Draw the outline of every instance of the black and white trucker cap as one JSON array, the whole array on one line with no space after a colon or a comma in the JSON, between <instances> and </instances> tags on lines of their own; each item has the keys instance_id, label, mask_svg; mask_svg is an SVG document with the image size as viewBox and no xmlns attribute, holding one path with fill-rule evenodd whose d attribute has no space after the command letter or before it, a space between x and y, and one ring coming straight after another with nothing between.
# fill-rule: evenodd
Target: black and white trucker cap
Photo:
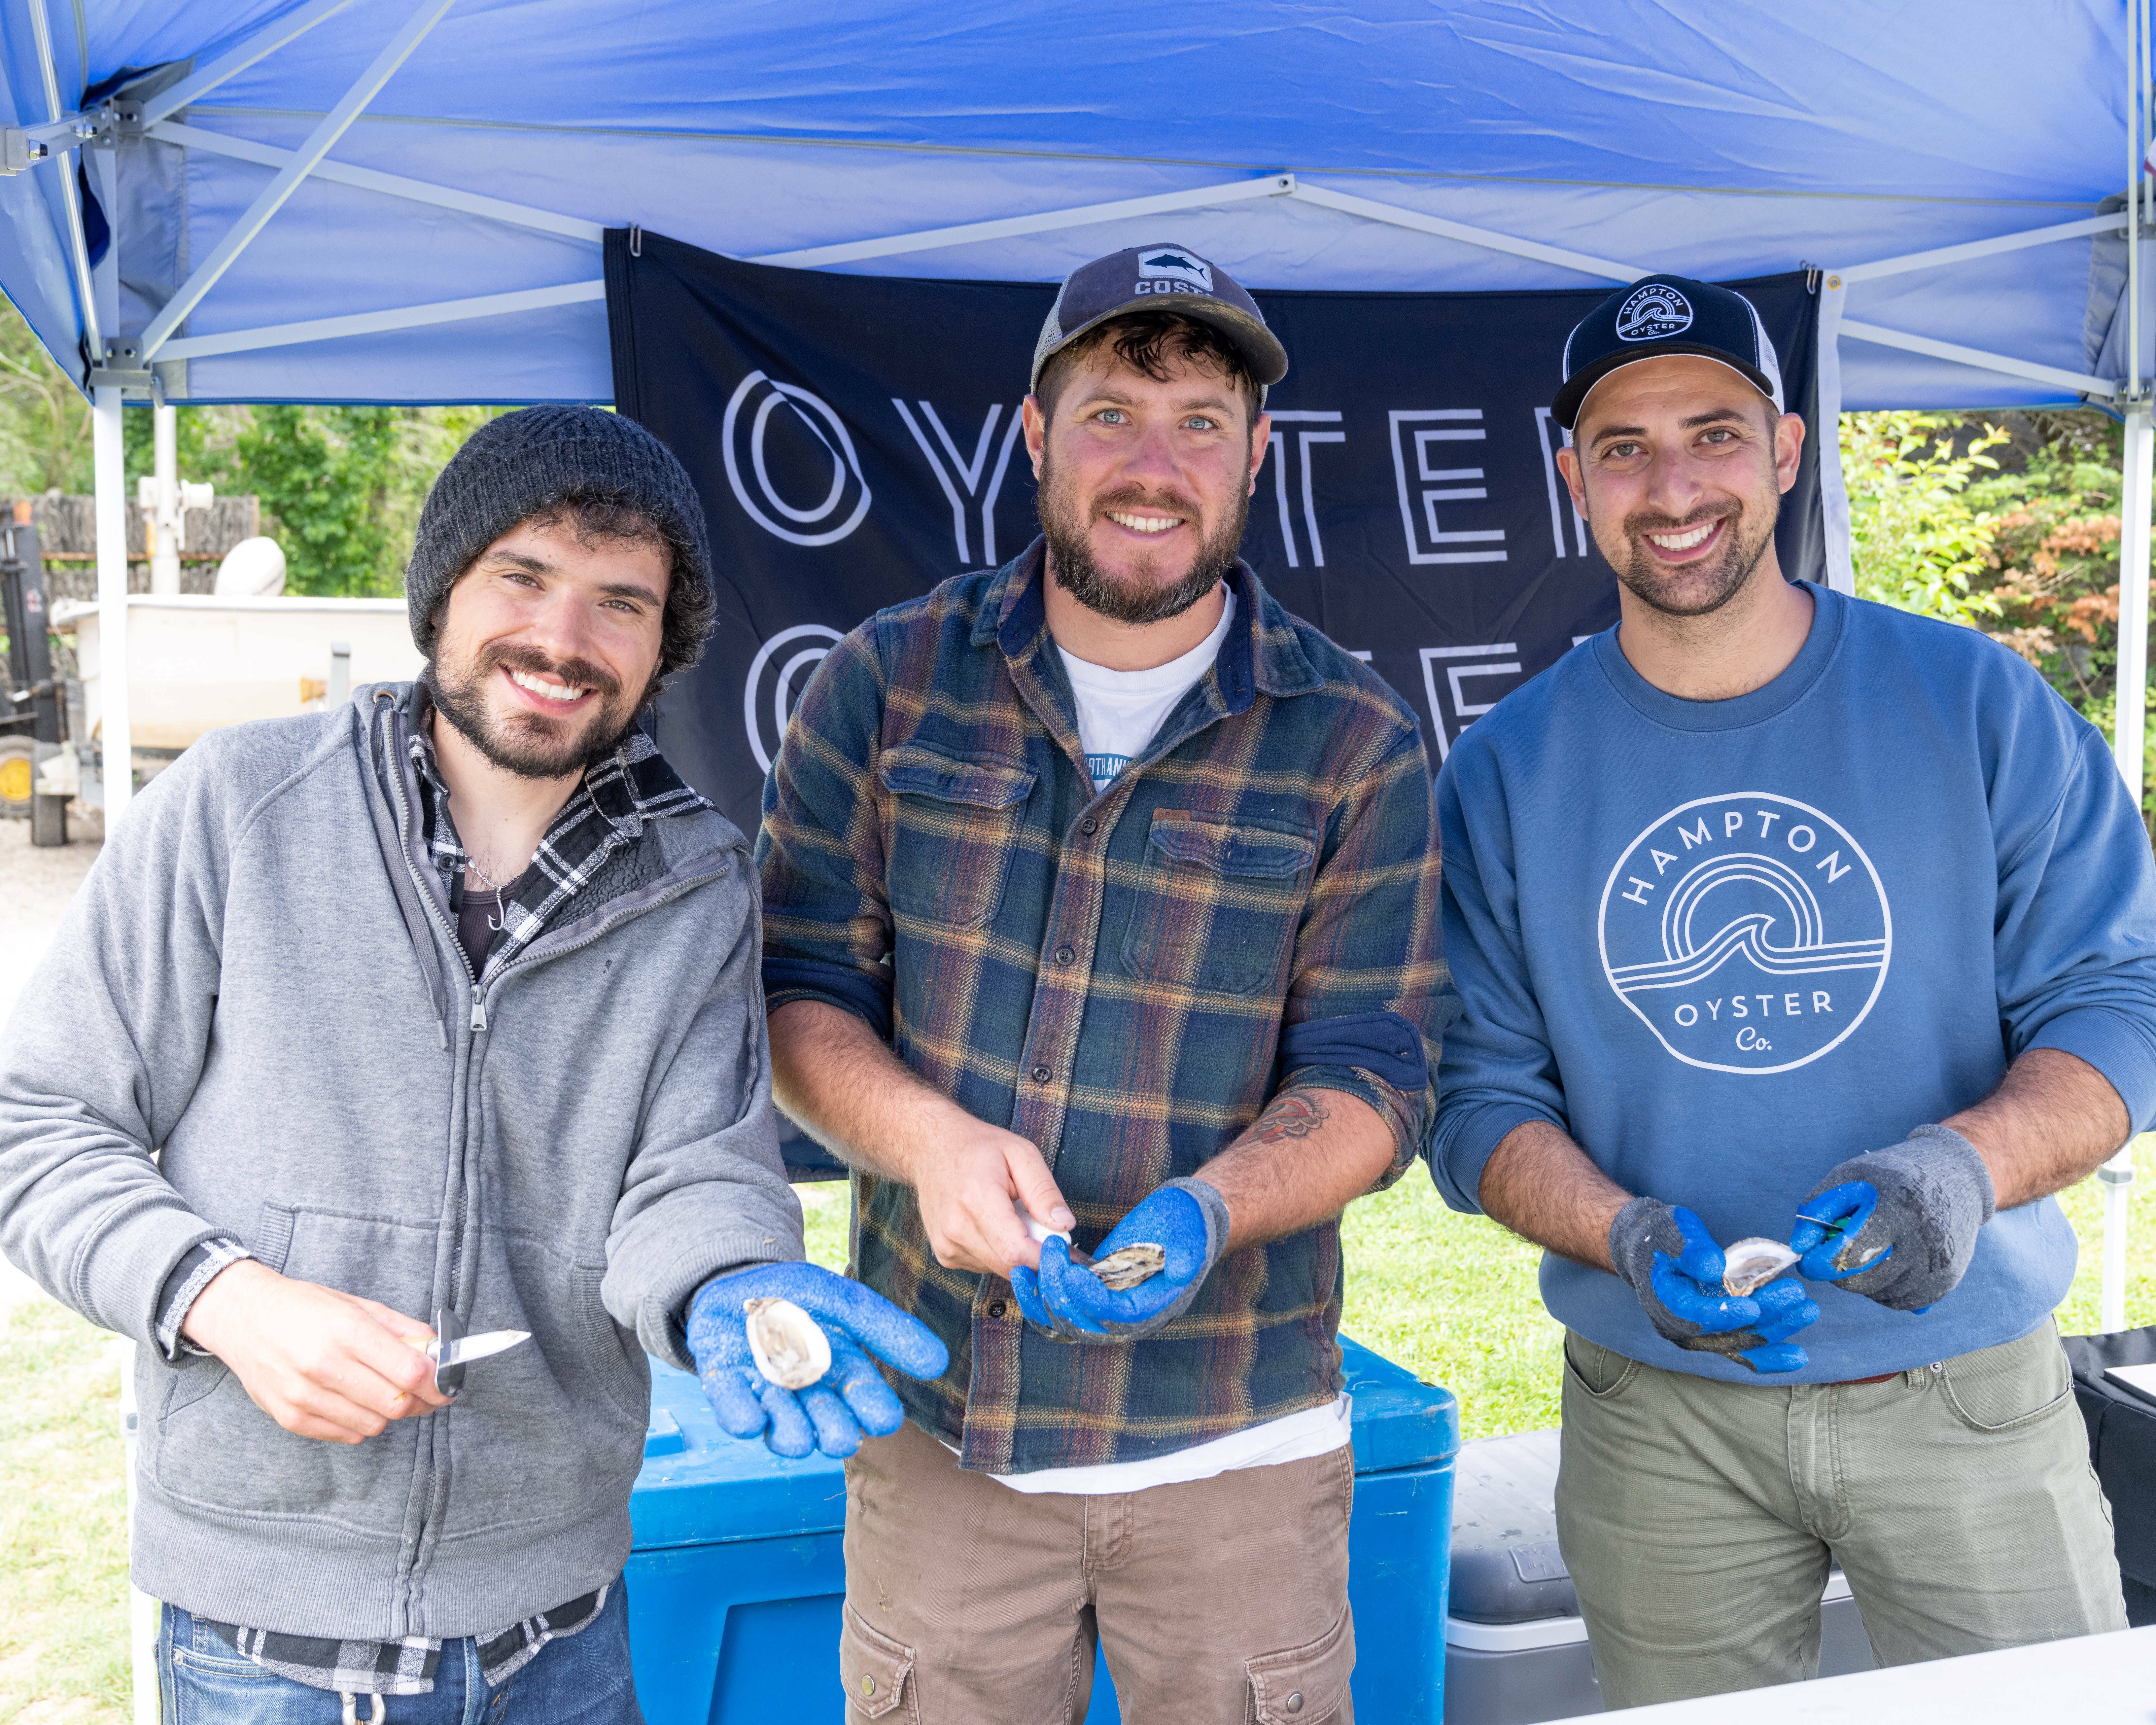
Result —
<instances>
[{"instance_id":1,"label":"black and white trucker cap","mask_svg":"<svg viewBox=\"0 0 2156 1725\"><path fill-rule=\"evenodd\" d=\"M1065 279L1043 326L1032 362L1029 386L1036 391L1046 362L1060 349L1107 319L1137 311L1164 310L1211 324L1219 330L1240 352L1264 400L1265 388L1286 377L1288 357L1248 293L1221 269L1186 246L1163 244L1127 249L1081 265Z\"/></svg>"},{"instance_id":2,"label":"black and white trucker cap","mask_svg":"<svg viewBox=\"0 0 2156 1725\"><path fill-rule=\"evenodd\" d=\"M1552 407L1561 427L1571 431L1586 398L1596 383L1616 369L1636 361L1666 355L1695 355L1717 361L1736 372L1770 399L1778 411L1785 411L1778 357L1756 309L1744 295L1720 285L1671 275L1653 275L1612 293L1571 331L1563 353L1563 381Z\"/></svg>"}]
</instances>

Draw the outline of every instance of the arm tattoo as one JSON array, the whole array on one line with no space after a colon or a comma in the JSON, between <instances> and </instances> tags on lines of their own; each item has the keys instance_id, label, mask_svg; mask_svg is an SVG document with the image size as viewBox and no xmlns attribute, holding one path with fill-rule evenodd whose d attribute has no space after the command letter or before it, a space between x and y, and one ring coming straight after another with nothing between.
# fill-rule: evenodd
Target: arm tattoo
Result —
<instances>
[{"instance_id":1,"label":"arm tattoo","mask_svg":"<svg viewBox=\"0 0 2156 1725\"><path fill-rule=\"evenodd\" d=\"M1276 1097L1240 1141L1245 1144L1275 1145L1312 1137L1327 1123L1331 1115L1314 1091L1292 1090Z\"/></svg>"}]
</instances>

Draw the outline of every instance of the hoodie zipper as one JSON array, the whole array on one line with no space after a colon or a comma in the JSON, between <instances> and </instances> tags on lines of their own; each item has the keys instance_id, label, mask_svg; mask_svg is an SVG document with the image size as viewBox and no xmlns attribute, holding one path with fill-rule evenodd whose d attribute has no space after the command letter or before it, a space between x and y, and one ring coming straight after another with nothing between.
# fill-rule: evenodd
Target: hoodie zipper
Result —
<instances>
[{"instance_id":1,"label":"hoodie zipper","mask_svg":"<svg viewBox=\"0 0 2156 1725\"><path fill-rule=\"evenodd\" d=\"M468 981L472 999L470 1029L475 1034L487 1028L480 985L453 927L443 915L426 880L420 876L410 855L412 809L405 790L406 762L400 757L397 716L393 707L388 715L386 768L397 805L399 858L436 929L446 937ZM413 1558L404 1590L408 1598L418 1589L420 1562L432 1524L431 1505L439 1485L431 1452L433 1435L429 1431L426 1497L413 1538ZM470 1204L470 1188L459 1172L447 1296L453 1307L460 1280L465 1228L463 1217ZM464 1081L467 1094L465 1140L458 1147L460 1169L471 1132L470 1096L477 1049L467 1046Z\"/></svg>"},{"instance_id":2,"label":"hoodie zipper","mask_svg":"<svg viewBox=\"0 0 2156 1725\"><path fill-rule=\"evenodd\" d=\"M405 792L404 764L398 757L393 711L389 728L388 773L398 810L399 856L436 927L454 947L470 988L470 1029L475 1034L488 1030L487 986L473 971L470 960L408 853L411 808ZM583 949L626 922L665 906L726 871L726 865L719 864L686 877L661 895L638 906L605 917L587 934L555 948L523 953L493 973L495 984L520 969ZM453 1301L459 1281L465 1230L460 1214L453 1245L449 1291ZM419 1553L424 1551L433 1518L424 1508L413 1538L414 1556L410 1583L418 1583ZM467 1089L470 1086L477 1058L475 1049L468 1053L465 1076ZM429 1460L429 1502L434 1497L435 1469ZM469 1202L469 1191L459 1180L459 1212Z\"/></svg>"}]
</instances>

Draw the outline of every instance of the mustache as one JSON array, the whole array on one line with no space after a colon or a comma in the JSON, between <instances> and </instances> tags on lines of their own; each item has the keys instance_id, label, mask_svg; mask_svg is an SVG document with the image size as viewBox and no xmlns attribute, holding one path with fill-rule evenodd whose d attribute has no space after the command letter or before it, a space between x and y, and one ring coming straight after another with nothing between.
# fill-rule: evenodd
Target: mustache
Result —
<instances>
[{"instance_id":1,"label":"mustache","mask_svg":"<svg viewBox=\"0 0 2156 1725\"><path fill-rule=\"evenodd\" d=\"M1680 519L1658 511L1643 510L1627 514L1621 524L1621 530L1629 538L1652 532L1669 533L1725 519L1734 520L1743 515L1743 504L1727 501L1702 506Z\"/></svg>"},{"instance_id":2,"label":"mustache","mask_svg":"<svg viewBox=\"0 0 2156 1725\"><path fill-rule=\"evenodd\" d=\"M620 680L598 664L578 656L559 660L529 645L514 643L495 643L480 649L477 669L484 674L499 667L548 679L567 686L593 690L609 700L620 691Z\"/></svg>"},{"instance_id":3,"label":"mustache","mask_svg":"<svg viewBox=\"0 0 2156 1725\"><path fill-rule=\"evenodd\" d=\"M1151 510L1162 513L1178 515L1192 521L1201 520L1204 513L1194 503L1173 492L1154 493L1138 485L1126 485L1096 497L1092 506L1096 515L1116 510L1132 511Z\"/></svg>"}]
</instances>

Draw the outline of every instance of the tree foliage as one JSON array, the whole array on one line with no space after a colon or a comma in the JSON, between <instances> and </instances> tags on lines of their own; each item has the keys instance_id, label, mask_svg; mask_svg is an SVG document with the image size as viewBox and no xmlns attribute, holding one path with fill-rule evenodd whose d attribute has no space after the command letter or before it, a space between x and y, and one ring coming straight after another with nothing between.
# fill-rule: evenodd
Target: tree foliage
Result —
<instances>
[{"instance_id":1,"label":"tree foliage","mask_svg":"<svg viewBox=\"0 0 2156 1725\"><path fill-rule=\"evenodd\" d=\"M1989 565L1996 521L1970 495L1971 482L1999 465L1988 452L2008 439L2003 429L1986 427L1964 443L1951 434L1958 428L1952 415L1888 411L1847 417L1842 432L1842 467L1851 505L1852 552L1860 594L1908 610L1964 624L1998 614L1998 601L1979 582Z\"/></svg>"},{"instance_id":2,"label":"tree foliage","mask_svg":"<svg viewBox=\"0 0 2156 1725\"><path fill-rule=\"evenodd\" d=\"M1984 631L2035 665L2056 690L2109 737L2114 732L2118 644L2122 440L2113 423L2093 410L2029 413L1846 414L1840 434L1858 593ZM2156 783L2144 789L2144 816L2156 817Z\"/></svg>"}]
</instances>

